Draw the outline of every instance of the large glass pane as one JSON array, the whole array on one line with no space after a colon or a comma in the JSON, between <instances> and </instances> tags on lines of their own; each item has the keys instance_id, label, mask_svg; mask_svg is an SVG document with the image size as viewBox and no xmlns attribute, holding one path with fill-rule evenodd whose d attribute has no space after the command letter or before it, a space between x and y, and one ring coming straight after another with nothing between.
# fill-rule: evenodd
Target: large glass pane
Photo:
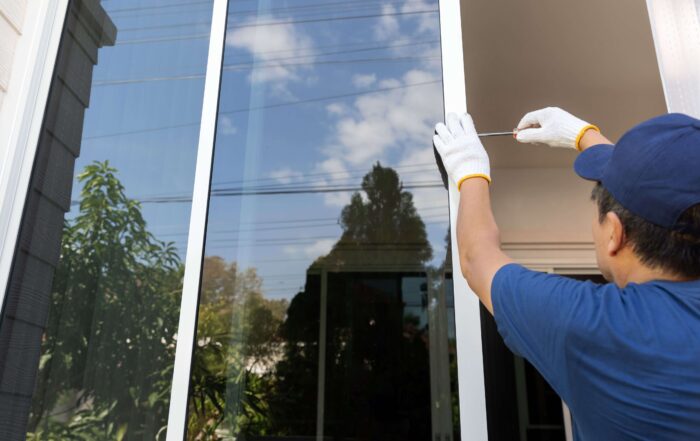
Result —
<instances>
[{"instance_id":1,"label":"large glass pane","mask_svg":"<svg viewBox=\"0 0 700 441\"><path fill-rule=\"evenodd\" d=\"M184 258L198 140L212 4L206 1L172 3L165 0L73 0L70 4L40 140L0 332L0 439L66 440L142 440L165 439L181 291ZM168 195L178 195L179 203L159 203Z\"/></svg>"},{"instance_id":2,"label":"large glass pane","mask_svg":"<svg viewBox=\"0 0 700 441\"><path fill-rule=\"evenodd\" d=\"M436 167L431 142L434 123L443 118L441 68L437 1L352 1L230 1L202 285L189 409L188 439L256 439L453 440L459 436L454 317L446 237L448 230L447 196Z\"/></svg>"}]
</instances>

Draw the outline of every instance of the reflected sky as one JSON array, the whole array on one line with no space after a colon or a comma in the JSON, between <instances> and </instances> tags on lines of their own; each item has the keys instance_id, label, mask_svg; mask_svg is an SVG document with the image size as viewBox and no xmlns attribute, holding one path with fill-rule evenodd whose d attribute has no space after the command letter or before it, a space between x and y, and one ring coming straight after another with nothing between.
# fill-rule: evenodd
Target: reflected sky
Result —
<instances>
[{"instance_id":1,"label":"reflected sky","mask_svg":"<svg viewBox=\"0 0 700 441\"><path fill-rule=\"evenodd\" d=\"M413 0L397 2L358 1L348 2L307 2L293 1L230 2L206 253L238 262L241 268L255 267L263 280L266 298L292 297L304 283L306 270L315 259L328 253L341 234L338 216L375 162L396 169L426 225L436 266L443 261L448 219L446 197L437 171L430 142L433 123L443 117L437 3Z\"/></svg>"},{"instance_id":2,"label":"reflected sky","mask_svg":"<svg viewBox=\"0 0 700 441\"><path fill-rule=\"evenodd\" d=\"M87 165L95 161L109 160L111 166L115 167L128 196L142 201L144 214L150 230L161 240L169 240L172 234L186 234L188 228L204 85L203 70L206 66L212 1L179 2L155 1L120 0L103 2L103 6L117 27L116 45L100 49L94 71L90 104L85 116L81 152L76 161L76 175ZM148 202L159 195L182 194L187 200L176 203L156 203ZM66 218L75 217L81 188L76 181L73 190L73 205ZM185 239L177 246L183 261L187 243ZM184 21L192 23L185 27L178 25Z\"/></svg>"},{"instance_id":3,"label":"reflected sky","mask_svg":"<svg viewBox=\"0 0 700 441\"><path fill-rule=\"evenodd\" d=\"M395 169L413 198L431 241L435 266L442 262L448 223L446 194L441 186L430 143L433 123L443 118L437 2L420 0L378 1L245 0L230 2L206 252L239 263L240 268L255 267L263 280L266 297L290 297L303 285L305 270L314 259L327 253L340 236L339 214L375 162ZM86 117L83 146L77 169L93 161L108 159L117 170L129 196L140 199L149 228L160 240L173 241L184 259L199 126L211 7L211 1L153 2L104 2L119 31L116 46L103 49L94 76L92 101Z\"/></svg>"}]
</instances>

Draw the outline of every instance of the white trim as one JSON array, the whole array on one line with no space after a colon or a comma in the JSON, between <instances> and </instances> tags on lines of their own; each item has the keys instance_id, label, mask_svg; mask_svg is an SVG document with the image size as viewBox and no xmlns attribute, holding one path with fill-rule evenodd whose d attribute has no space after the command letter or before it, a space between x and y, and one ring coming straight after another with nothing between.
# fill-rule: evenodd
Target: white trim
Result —
<instances>
[{"instance_id":1,"label":"white trim","mask_svg":"<svg viewBox=\"0 0 700 441\"><path fill-rule=\"evenodd\" d=\"M700 119L700 20L699 13L700 3L696 0L647 0L647 8L667 107L670 112L679 112L687 114Z\"/></svg>"},{"instance_id":2,"label":"white trim","mask_svg":"<svg viewBox=\"0 0 700 441\"><path fill-rule=\"evenodd\" d=\"M10 83L0 113L0 133L3 137L0 141L0 153L5 153L0 168L0 305L3 305L31 175L62 32L68 6L68 0L28 1L22 37L17 42Z\"/></svg>"},{"instance_id":3,"label":"white trim","mask_svg":"<svg viewBox=\"0 0 700 441\"><path fill-rule=\"evenodd\" d=\"M198 148L185 267L172 386L168 420L167 441L181 441L185 437L191 366L196 334L198 304L208 209L219 95L226 26L228 0L214 0L203 102Z\"/></svg>"},{"instance_id":4,"label":"white trim","mask_svg":"<svg viewBox=\"0 0 700 441\"><path fill-rule=\"evenodd\" d=\"M458 367L461 439L473 441L484 441L488 440L487 423L479 302L475 294L471 291L461 273L456 236L456 221L459 202L459 193L454 183L449 183L449 195L453 272L456 336ZM439 0L441 36L444 104L446 114L450 112L466 112L466 96L462 42L460 0Z\"/></svg>"}]
</instances>

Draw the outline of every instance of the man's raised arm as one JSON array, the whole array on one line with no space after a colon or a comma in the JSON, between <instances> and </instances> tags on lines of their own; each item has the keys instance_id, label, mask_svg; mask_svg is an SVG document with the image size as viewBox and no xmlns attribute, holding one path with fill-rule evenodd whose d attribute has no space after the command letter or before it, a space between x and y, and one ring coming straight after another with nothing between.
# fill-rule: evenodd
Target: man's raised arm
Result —
<instances>
[{"instance_id":1,"label":"man's raised arm","mask_svg":"<svg viewBox=\"0 0 700 441\"><path fill-rule=\"evenodd\" d=\"M434 144L441 156L448 175L457 185L460 190L460 200L457 224L457 238L461 270L469 285L489 311L493 314L493 308L491 300L491 282L498 269L511 261L500 249L499 233L490 206L489 184L491 180L489 158L476 132L471 117L467 114L462 115L448 114L446 124L439 123L436 127L436 134L434 138Z\"/></svg>"}]
</instances>

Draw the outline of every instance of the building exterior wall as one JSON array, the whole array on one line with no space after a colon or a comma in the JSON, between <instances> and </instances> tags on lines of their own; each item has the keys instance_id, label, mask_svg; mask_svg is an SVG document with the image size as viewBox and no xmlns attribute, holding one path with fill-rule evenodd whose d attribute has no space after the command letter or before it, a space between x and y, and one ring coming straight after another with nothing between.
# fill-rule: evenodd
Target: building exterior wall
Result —
<instances>
[{"instance_id":1,"label":"building exterior wall","mask_svg":"<svg viewBox=\"0 0 700 441\"><path fill-rule=\"evenodd\" d=\"M2 106L3 100L9 85L16 44L22 33L22 29L26 5L26 0L0 0L0 109Z\"/></svg>"}]
</instances>

